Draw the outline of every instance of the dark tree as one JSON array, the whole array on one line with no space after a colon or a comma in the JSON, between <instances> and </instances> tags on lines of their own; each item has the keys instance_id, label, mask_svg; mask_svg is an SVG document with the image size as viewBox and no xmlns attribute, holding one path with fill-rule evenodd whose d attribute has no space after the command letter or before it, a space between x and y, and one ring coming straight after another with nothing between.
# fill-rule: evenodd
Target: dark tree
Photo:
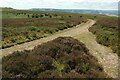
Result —
<instances>
[{"instance_id":1,"label":"dark tree","mask_svg":"<svg viewBox=\"0 0 120 80\"><path fill-rule=\"evenodd\" d=\"M26 13L23 14L26 15Z\"/></svg>"},{"instance_id":2,"label":"dark tree","mask_svg":"<svg viewBox=\"0 0 120 80\"><path fill-rule=\"evenodd\" d=\"M39 16L37 15L34 17L39 18Z\"/></svg>"},{"instance_id":3,"label":"dark tree","mask_svg":"<svg viewBox=\"0 0 120 80\"><path fill-rule=\"evenodd\" d=\"M70 18L72 17L70 16L69 16Z\"/></svg>"},{"instance_id":4,"label":"dark tree","mask_svg":"<svg viewBox=\"0 0 120 80\"><path fill-rule=\"evenodd\" d=\"M45 16L48 16L48 14L45 14Z\"/></svg>"},{"instance_id":5,"label":"dark tree","mask_svg":"<svg viewBox=\"0 0 120 80\"><path fill-rule=\"evenodd\" d=\"M33 18L36 16L32 15L32 19Z\"/></svg>"},{"instance_id":6,"label":"dark tree","mask_svg":"<svg viewBox=\"0 0 120 80\"><path fill-rule=\"evenodd\" d=\"M28 15L27 15L29 19L30 17L29 13Z\"/></svg>"},{"instance_id":7,"label":"dark tree","mask_svg":"<svg viewBox=\"0 0 120 80\"><path fill-rule=\"evenodd\" d=\"M50 18L52 18L51 14L49 17Z\"/></svg>"},{"instance_id":8,"label":"dark tree","mask_svg":"<svg viewBox=\"0 0 120 80\"><path fill-rule=\"evenodd\" d=\"M45 15L40 15L40 17L43 17Z\"/></svg>"},{"instance_id":9,"label":"dark tree","mask_svg":"<svg viewBox=\"0 0 120 80\"><path fill-rule=\"evenodd\" d=\"M24 14L22 11L21 14Z\"/></svg>"},{"instance_id":10,"label":"dark tree","mask_svg":"<svg viewBox=\"0 0 120 80\"><path fill-rule=\"evenodd\" d=\"M17 13L17 15L20 15L20 13Z\"/></svg>"},{"instance_id":11,"label":"dark tree","mask_svg":"<svg viewBox=\"0 0 120 80\"><path fill-rule=\"evenodd\" d=\"M80 17L82 17L81 15Z\"/></svg>"},{"instance_id":12,"label":"dark tree","mask_svg":"<svg viewBox=\"0 0 120 80\"><path fill-rule=\"evenodd\" d=\"M93 17L96 18L96 16Z\"/></svg>"},{"instance_id":13,"label":"dark tree","mask_svg":"<svg viewBox=\"0 0 120 80\"><path fill-rule=\"evenodd\" d=\"M57 17L59 15L56 14L53 16Z\"/></svg>"}]
</instances>

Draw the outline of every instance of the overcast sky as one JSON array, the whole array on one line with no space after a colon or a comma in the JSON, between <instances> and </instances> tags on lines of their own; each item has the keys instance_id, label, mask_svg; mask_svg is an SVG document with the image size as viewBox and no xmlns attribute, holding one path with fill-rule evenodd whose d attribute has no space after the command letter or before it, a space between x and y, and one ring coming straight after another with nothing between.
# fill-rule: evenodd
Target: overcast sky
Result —
<instances>
[{"instance_id":1,"label":"overcast sky","mask_svg":"<svg viewBox=\"0 0 120 80\"><path fill-rule=\"evenodd\" d=\"M0 7L10 7L18 9L22 9L37 8L55 8L62 9L60 8L65 9L117 9L118 4L117 4L119 0L0 0Z\"/></svg>"}]
</instances>

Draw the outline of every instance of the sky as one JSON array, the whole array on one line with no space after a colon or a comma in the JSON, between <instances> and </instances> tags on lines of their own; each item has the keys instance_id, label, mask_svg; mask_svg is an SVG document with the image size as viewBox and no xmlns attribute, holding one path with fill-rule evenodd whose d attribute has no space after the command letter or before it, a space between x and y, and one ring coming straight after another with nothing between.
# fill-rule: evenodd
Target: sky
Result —
<instances>
[{"instance_id":1,"label":"sky","mask_svg":"<svg viewBox=\"0 0 120 80\"><path fill-rule=\"evenodd\" d=\"M120 0L0 0L0 7L11 7L17 9L23 9L38 8L49 8L64 9L107 9L112 10L117 9L118 5L118 1Z\"/></svg>"}]
</instances>

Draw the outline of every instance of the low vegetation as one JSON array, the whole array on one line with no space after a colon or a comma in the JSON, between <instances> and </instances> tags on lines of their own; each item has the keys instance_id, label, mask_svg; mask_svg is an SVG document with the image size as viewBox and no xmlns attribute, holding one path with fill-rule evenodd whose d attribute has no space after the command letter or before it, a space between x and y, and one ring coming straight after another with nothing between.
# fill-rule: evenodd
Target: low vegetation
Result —
<instances>
[{"instance_id":1,"label":"low vegetation","mask_svg":"<svg viewBox=\"0 0 120 80\"><path fill-rule=\"evenodd\" d=\"M86 18L90 17L88 18L97 18L95 17L99 15L91 14L81 14L77 13L63 12L49 11L37 11L25 10L21 10L9 8L2 8L2 18L5 19L21 18L82 18L82 17Z\"/></svg>"},{"instance_id":2,"label":"low vegetation","mask_svg":"<svg viewBox=\"0 0 120 80\"><path fill-rule=\"evenodd\" d=\"M96 39L98 43L102 44L109 47L113 50L113 52L118 54L120 57L120 54L117 53L119 53L118 46L118 18L116 17L103 17L98 19L97 19L96 23L93 27L92 26L89 30L94 33L97 37L97 39Z\"/></svg>"},{"instance_id":3,"label":"low vegetation","mask_svg":"<svg viewBox=\"0 0 120 80\"><path fill-rule=\"evenodd\" d=\"M97 61L89 52L89 51L84 44L70 37L60 37L56 39L43 44L36 47L33 50L21 52L15 52L12 54L5 57L3 57L3 78L104 78L108 77L104 71L102 67ZM117 18L115 17L109 17L102 15L85 14L73 13L64 12L40 11L19 10L14 9L10 8L3 8L2 11L3 24L2 31L2 48L6 48L14 45L19 44L37 39L39 39L45 37L61 30L67 29L87 21L87 19L94 19L96 20L96 24L92 27L89 30L94 33L97 37L96 39L99 43L112 48L114 53L118 53L119 52L118 47L118 35L117 37L118 31Z\"/></svg>"},{"instance_id":4,"label":"low vegetation","mask_svg":"<svg viewBox=\"0 0 120 80\"><path fill-rule=\"evenodd\" d=\"M85 45L77 40L70 37L60 37L58 38L38 46L34 48L34 50L27 51L21 52L16 52L5 57L3 57L3 78L106 78L107 76L104 72L102 67L97 61L89 52Z\"/></svg>"},{"instance_id":5,"label":"low vegetation","mask_svg":"<svg viewBox=\"0 0 120 80\"><path fill-rule=\"evenodd\" d=\"M38 11L22 10L18 10L10 8L2 8L3 27L2 44L2 48L6 48L14 45L19 44L30 41L37 39L42 38L46 36L50 35L60 30L64 30L65 29L70 28L77 25L87 21L87 17L88 18L94 19L99 17L98 15L86 14L73 13L65 12L61 12L45 11Z\"/></svg>"},{"instance_id":6,"label":"low vegetation","mask_svg":"<svg viewBox=\"0 0 120 80\"><path fill-rule=\"evenodd\" d=\"M87 21L86 19L82 18L33 18L29 19L28 18L24 19L3 19L3 26L2 30L3 28L2 34L3 32L2 38L3 36L2 41L3 41L2 45L2 48L5 48L13 45L18 44L25 42L30 41L37 39L42 38L46 36L50 35L60 30L64 30L65 29L70 28L77 25Z\"/></svg>"}]
</instances>

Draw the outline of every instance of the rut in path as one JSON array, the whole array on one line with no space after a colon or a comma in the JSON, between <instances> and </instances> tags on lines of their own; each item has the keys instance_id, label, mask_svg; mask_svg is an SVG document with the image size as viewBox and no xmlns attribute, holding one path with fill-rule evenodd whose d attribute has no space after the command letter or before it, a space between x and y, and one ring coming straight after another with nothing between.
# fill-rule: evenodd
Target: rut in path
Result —
<instances>
[{"instance_id":1,"label":"rut in path","mask_svg":"<svg viewBox=\"0 0 120 80\"><path fill-rule=\"evenodd\" d=\"M99 63L103 66L104 70L107 74L113 78L117 78L118 76L118 56L115 54L113 54L111 49L101 45L96 42L96 38L92 33L88 31L89 27L90 27L96 22L92 20L88 20L88 22L87 23L76 26L76 27L65 30L59 32L44 38L36 40L29 42L28 42L18 45L13 46L9 48L6 48L2 50L3 52L3 54L1 55L0 56L7 56L5 55L11 54L16 51L21 51L33 49L34 47L41 44L52 40L58 37L62 37L67 36L72 37L79 40L79 41L83 42L90 51L90 53L98 59Z\"/></svg>"}]
</instances>

